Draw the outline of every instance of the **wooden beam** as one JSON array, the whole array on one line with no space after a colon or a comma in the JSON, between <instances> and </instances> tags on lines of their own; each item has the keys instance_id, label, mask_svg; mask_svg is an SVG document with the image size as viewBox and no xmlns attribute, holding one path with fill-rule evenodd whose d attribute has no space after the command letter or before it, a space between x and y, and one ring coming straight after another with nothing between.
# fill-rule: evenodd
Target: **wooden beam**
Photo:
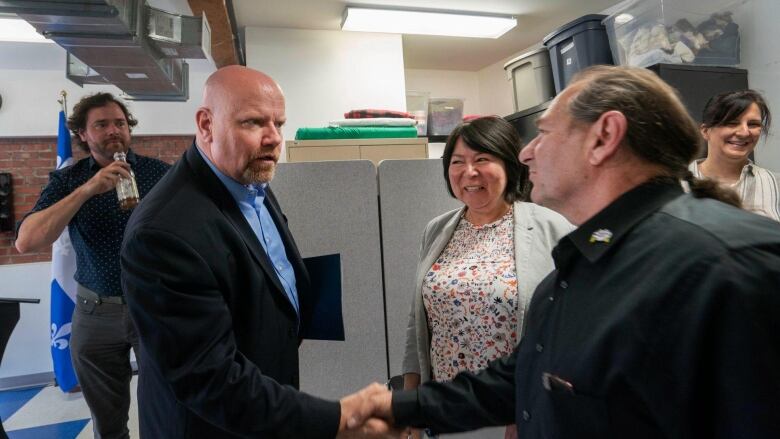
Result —
<instances>
[{"instance_id":1,"label":"wooden beam","mask_svg":"<svg viewBox=\"0 0 780 439\"><path fill-rule=\"evenodd\" d=\"M226 5L224 0L188 0L189 5L194 15L199 16L205 13L211 29L212 54L216 67L219 68L230 65L239 64L239 57L237 51L237 36L234 37L230 20Z\"/></svg>"}]
</instances>

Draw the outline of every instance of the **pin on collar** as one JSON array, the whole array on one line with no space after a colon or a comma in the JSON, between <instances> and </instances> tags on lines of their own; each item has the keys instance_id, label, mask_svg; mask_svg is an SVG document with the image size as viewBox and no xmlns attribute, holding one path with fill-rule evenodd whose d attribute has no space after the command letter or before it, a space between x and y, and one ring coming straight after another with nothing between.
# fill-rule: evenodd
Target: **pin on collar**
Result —
<instances>
[{"instance_id":1,"label":"pin on collar","mask_svg":"<svg viewBox=\"0 0 780 439\"><path fill-rule=\"evenodd\" d=\"M603 243L610 243L613 234L610 230L606 229L599 229L592 233L589 240L590 243L602 242Z\"/></svg>"}]
</instances>

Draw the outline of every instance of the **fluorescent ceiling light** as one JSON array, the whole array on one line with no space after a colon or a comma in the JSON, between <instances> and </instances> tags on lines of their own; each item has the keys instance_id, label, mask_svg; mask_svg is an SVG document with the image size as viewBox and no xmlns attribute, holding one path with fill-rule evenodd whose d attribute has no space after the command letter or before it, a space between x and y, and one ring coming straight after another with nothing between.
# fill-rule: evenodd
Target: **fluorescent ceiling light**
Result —
<instances>
[{"instance_id":1,"label":"fluorescent ceiling light","mask_svg":"<svg viewBox=\"0 0 780 439\"><path fill-rule=\"evenodd\" d=\"M34 27L24 20L17 18L0 17L0 41L21 42L55 43L52 41L47 39L37 32Z\"/></svg>"},{"instance_id":2,"label":"fluorescent ceiling light","mask_svg":"<svg viewBox=\"0 0 780 439\"><path fill-rule=\"evenodd\" d=\"M516 26L517 22L514 17L506 16L477 15L464 13L419 11L347 7L342 24L342 30L355 31L393 33L488 38L497 38Z\"/></svg>"}]
</instances>

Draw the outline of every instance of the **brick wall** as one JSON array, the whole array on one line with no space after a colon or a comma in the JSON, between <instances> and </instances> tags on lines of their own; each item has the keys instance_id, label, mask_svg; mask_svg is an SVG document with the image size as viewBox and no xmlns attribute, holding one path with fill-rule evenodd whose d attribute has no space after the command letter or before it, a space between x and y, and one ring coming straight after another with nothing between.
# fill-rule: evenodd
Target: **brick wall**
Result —
<instances>
[{"instance_id":1,"label":"brick wall","mask_svg":"<svg viewBox=\"0 0 780 439\"><path fill-rule=\"evenodd\" d=\"M14 203L14 221L18 220L33 207L43 187L47 184L49 172L54 169L56 162L56 137L25 137L23 138L0 138L0 172L8 172L12 174ZM132 148L135 152L171 163L175 162L192 142L193 136L133 136ZM20 255L13 246L14 232L0 232L0 265L47 261L51 259L50 251ZM74 142L73 153L76 160L83 158L87 155Z\"/></svg>"}]
</instances>

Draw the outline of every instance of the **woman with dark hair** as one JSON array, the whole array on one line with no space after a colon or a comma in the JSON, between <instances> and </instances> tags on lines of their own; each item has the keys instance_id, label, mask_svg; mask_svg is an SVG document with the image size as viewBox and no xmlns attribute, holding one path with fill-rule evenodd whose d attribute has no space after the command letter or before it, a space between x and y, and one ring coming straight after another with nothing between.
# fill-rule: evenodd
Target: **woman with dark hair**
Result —
<instances>
[{"instance_id":1,"label":"woman with dark hair","mask_svg":"<svg viewBox=\"0 0 780 439\"><path fill-rule=\"evenodd\" d=\"M766 136L771 122L771 114L765 101L760 94L752 90L743 90L719 94L710 99L704 110L702 123L700 128L702 135L707 143L707 158L691 162L690 169L696 178L709 178L724 186L735 190L742 202L744 208L780 222L780 185L776 176L771 172L755 165L749 157L762 136Z\"/></svg>"},{"instance_id":2,"label":"woman with dark hair","mask_svg":"<svg viewBox=\"0 0 780 439\"><path fill-rule=\"evenodd\" d=\"M572 226L557 213L527 201L529 192L528 168L518 161L521 142L516 130L500 117L484 117L461 124L450 134L443 155L444 177L449 194L463 202L464 206L433 219L424 231L408 328L403 370L405 388L413 388L428 380L447 381L463 370L476 372L485 368L489 362L513 352L522 335L524 316L535 287L554 268L550 252L560 238L572 230ZM514 427L509 427L506 437L514 437Z\"/></svg>"}]
</instances>

